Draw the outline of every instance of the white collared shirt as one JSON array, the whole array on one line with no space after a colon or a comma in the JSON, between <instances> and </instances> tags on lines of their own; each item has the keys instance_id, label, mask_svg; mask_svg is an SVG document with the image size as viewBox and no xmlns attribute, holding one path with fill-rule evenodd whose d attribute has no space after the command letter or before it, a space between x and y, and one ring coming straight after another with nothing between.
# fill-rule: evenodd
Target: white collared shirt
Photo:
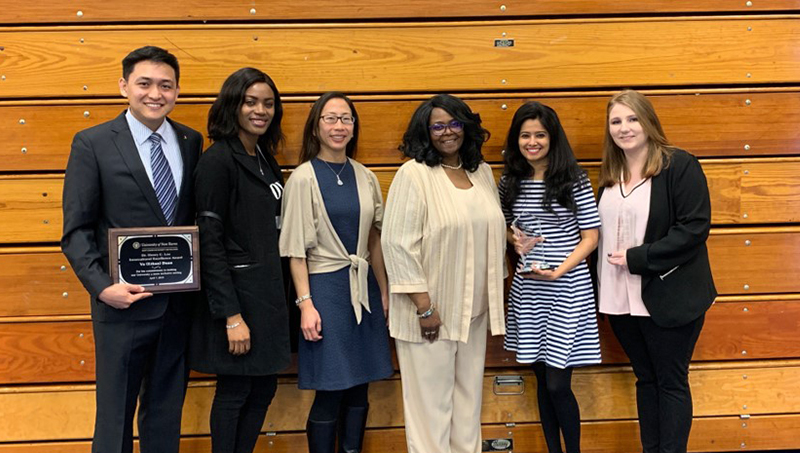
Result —
<instances>
[{"instance_id":1,"label":"white collared shirt","mask_svg":"<svg viewBox=\"0 0 800 453\"><path fill-rule=\"evenodd\" d=\"M135 143L141 160L152 186L153 184L153 174L151 162L151 143L148 138L155 132L162 136L161 146L170 167L176 187L177 194L179 195L181 187L183 175L183 164L177 135L174 129L169 122L165 119L157 130L153 131L134 117L129 108L125 115L131 133Z\"/></svg>"}]
</instances>

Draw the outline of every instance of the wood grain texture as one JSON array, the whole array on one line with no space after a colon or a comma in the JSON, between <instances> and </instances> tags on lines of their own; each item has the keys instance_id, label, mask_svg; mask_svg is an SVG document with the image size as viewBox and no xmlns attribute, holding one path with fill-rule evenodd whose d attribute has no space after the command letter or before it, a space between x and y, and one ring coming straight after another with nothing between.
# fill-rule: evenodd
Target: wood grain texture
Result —
<instances>
[{"instance_id":1,"label":"wood grain texture","mask_svg":"<svg viewBox=\"0 0 800 453\"><path fill-rule=\"evenodd\" d=\"M63 175L37 175L35 176L0 176L0 224L2 228L0 232L0 243L22 243L55 242L60 240L62 225L61 202L62 197Z\"/></svg>"},{"instance_id":2,"label":"wood grain texture","mask_svg":"<svg viewBox=\"0 0 800 453\"><path fill-rule=\"evenodd\" d=\"M800 300L754 300L718 303L707 312L705 324L693 356L693 361L746 360L800 358L800 344L796 340L800 335ZM94 365L92 331L91 323L87 321L32 321L22 323L4 322L0 331L0 385L15 384L37 384L67 382L92 382L94 378ZM514 353L503 349L503 336L490 336L487 343L486 368L489 373L501 372L508 367L527 367L516 362ZM628 360L613 334L604 317L599 322L603 364L627 364ZM293 377L298 372L295 363L280 374ZM192 374L196 378L204 375Z\"/></svg>"},{"instance_id":3,"label":"wood grain texture","mask_svg":"<svg viewBox=\"0 0 800 453\"><path fill-rule=\"evenodd\" d=\"M734 234L711 234L708 241L712 271L717 289L720 295L731 294L796 293L800 292L800 282L797 278L800 273L800 262L797 258L800 253L800 227L794 227L779 231L760 229ZM790 206L782 209L792 209ZM777 180L772 184L778 184Z\"/></svg>"},{"instance_id":4,"label":"wood grain texture","mask_svg":"<svg viewBox=\"0 0 800 453\"><path fill-rule=\"evenodd\" d=\"M696 417L737 416L741 414L763 415L800 413L800 394L794 391L800 375L800 363L793 361L778 365L774 362L752 362L748 365L694 367L690 375ZM0 427L7 442L22 442L36 440L77 440L91 438L94 409L93 385L52 387L0 387ZM573 386L580 405L583 421L632 420L636 417L633 375L627 367L592 367L577 370L573 378ZM535 396L535 378L529 370L514 370L509 373L522 375L527 391L522 395L499 396L492 393L493 377L499 373L489 373L485 379L482 421L486 424L509 423L528 423L538 421ZM313 392L297 390L294 380L282 379L264 425L264 431L302 431L313 397ZM394 378L371 384L369 427L403 427L402 399L399 379ZM213 393L213 383L202 381L190 384L184 411L182 433L186 435L208 435L208 419Z\"/></svg>"},{"instance_id":5,"label":"wood grain texture","mask_svg":"<svg viewBox=\"0 0 800 453\"><path fill-rule=\"evenodd\" d=\"M502 3L506 9L500 9L500 3L477 0L467 0L459 3L457 9L446 3L434 3L423 0L408 0L403 2L359 0L342 3L332 3L321 0L305 0L301 6L289 0L260 1L256 0L189 0L178 3L165 3L154 0L142 0L134 9L125 9L101 0L86 0L76 4L56 0L22 3L11 0L0 0L0 10L5 12L0 17L0 23L74 23L111 22L198 21L230 20L241 21L285 20L314 20L410 18L416 19L469 17L535 16L658 13L778 11L799 8L800 2L793 0L756 1L749 7L745 3L722 0L656 0L645 2L630 1L606 2L598 0L540 0L534 3L524 0L507 0Z\"/></svg>"},{"instance_id":6,"label":"wood grain texture","mask_svg":"<svg viewBox=\"0 0 800 453\"><path fill-rule=\"evenodd\" d=\"M797 222L800 218L800 180L794 176L800 173L800 158L701 161L708 180L712 206L712 221L715 225L736 224L787 223ZM61 195L63 184L63 175L27 175L23 176L0 176L0 223L5 227L0 232L0 243L13 244L39 242L56 242L60 240L62 224L61 213ZM372 167L380 182L385 199L397 167ZM598 167L596 163L589 163L585 165L596 186ZM502 165L494 165L495 176L500 177Z\"/></svg>"},{"instance_id":7,"label":"wood grain texture","mask_svg":"<svg viewBox=\"0 0 800 453\"><path fill-rule=\"evenodd\" d=\"M707 312L703 329L691 360L699 361L800 358L800 345L796 340L800 335L800 300L773 300L765 301L751 300L744 302L718 302ZM604 364L617 364L629 362L611 329L607 320L604 316L599 321L602 357Z\"/></svg>"},{"instance_id":8,"label":"wood grain texture","mask_svg":"<svg viewBox=\"0 0 800 453\"><path fill-rule=\"evenodd\" d=\"M44 323L26 323L2 324L0 331L0 384L18 384L36 382L69 382L94 380L94 354L92 326L90 322L46 322Z\"/></svg>"},{"instance_id":9,"label":"wood grain texture","mask_svg":"<svg viewBox=\"0 0 800 453\"><path fill-rule=\"evenodd\" d=\"M2 83L4 97L71 97L117 96L121 57L140 45L150 44L170 49L182 60L181 90L185 94L215 94L226 77L245 63L267 70L284 93L319 93L334 89L352 93L413 92L425 87L428 92L510 90L722 84L745 85L800 82L800 60L794 40L800 25L792 16L716 18L661 18L598 20L506 22L309 25L149 26L108 29L94 27L58 29L0 29L4 58L0 60L0 71L7 77ZM516 40L514 47L496 48L493 41L503 36ZM620 51L620 40L637 43Z\"/></svg>"},{"instance_id":10,"label":"wood grain texture","mask_svg":"<svg viewBox=\"0 0 800 453\"><path fill-rule=\"evenodd\" d=\"M58 249L39 247L26 252L4 253L0 250L0 287L0 318L12 316L46 316L85 315L89 313L89 297L75 275L66 258Z\"/></svg>"},{"instance_id":11,"label":"wood grain texture","mask_svg":"<svg viewBox=\"0 0 800 453\"><path fill-rule=\"evenodd\" d=\"M793 175L800 174L800 158L752 158L739 159L700 160L708 182L712 209L712 224L717 225L739 224L792 223L800 221L800 180ZM397 168L379 168L372 168L381 183L385 198ZM596 190L599 171L599 162L584 162L583 164ZM493 165L495 177L499 180L502 173L502 165Z\"/></svg>"},{"instance_id":12,"label":"wood grain texture","mask_svg":"<svg viewBox=\"0 0 800 453\"><path fill-rule=\"evenodd\" d=\"M779 155L800 154L800 131L796 126L800 121L800 92L713 92L654 94L650 96L668 136L674 143L700 157ZM79 131L114 118L125 108L122 100L100 102L82 101L29 105L10 102L0 103L0 127L4 127L6 139L0 145L0 171L51 171L65 168L73 136ZM481 114L483 125L493 134L482 150L487 161L501 163L506 134L515 110L527 100L537 100L554 108L558 113L576 156L582 160L600 160L605 126L605 111L608 95L555 95L551 93L529 93L505 97L477 97L473 94L461 94L474 111ZM360 138L358 160L366 165L384 165L399 164L403 158L397 148L413 111L427 96L368 96L355 96L360 119ZM291 166L297 163L303 128L311 103L298 96L285 96L283 125L286 141L276 158L283 165ZM172 118L205 133L210 100L190 98L182 101L173 112Z\"/></svg>"},{"instance_id":13,"label":"wood grain texture","mask_svg":"<svg viewBox=\"0 0 800 453\"><path fill-rule=\"evenodd\" d=\"M742 420L738 417L722 417L696 418L693 422L688 451L693 452L718 452L741 451L743 443L749 452L755 449L781 449L799 447L795 434L800 428L800 415L791 415L755 416L747 420ZM622 421L582 422L582 451L589 453L628 453L641 447L638 442L638 425L635 421L621 420ZM502 425L482 425L482 439L513 439L515 452L529 452L544 451L545 446L540 425L536 423L527 423L509 427ZM260 436L255 448L254 453L308 453L305 433L281 433L269 432ZM400 428L368 429L365 436L364 452L403 453L407 452L404 429ZM89 453L91 444L87 441L26 444L0 444L0 453ZM184 437L181 442L181 453L204 453L210 450L210 437ZM136 453L140 453L138 441L133 448Z\"/></svg>"},{"instance_id":14,"label":"wood grain texture","mask_svg":"<svg viewBox=\"0 0 800 453\"><path fill-rule=\"evenodd\" d=\"M745 421L737 417L722 417L696 418L693 423L688 447L689 452L718 452L741 451L743 443L748 451L759 449L784 449L800 447L795 434L800 428L800 414L787 415L755 416ZM630 420L582 423L582 451L589 453L628 453L641 447L638 442L638 424ZM536 423L527 423L509 427L502 425L482 425L482 439L513 439L515 452L529 452L544 451L546 447L540 425ZM308 453L305 433L282 433L269 432L260 436L255 448L254 453ZM365 436L364 452L403 453L407 452L404 429L400 428L384 429L367 429ZM87 441L26 444L0 444L0 453L89 453L91 444ZM183 437L180 448L182 453L204 453L210 450L210 437ZM136 453L140 453L138 441L133 448Z\"/></svg>"}]
</instances>

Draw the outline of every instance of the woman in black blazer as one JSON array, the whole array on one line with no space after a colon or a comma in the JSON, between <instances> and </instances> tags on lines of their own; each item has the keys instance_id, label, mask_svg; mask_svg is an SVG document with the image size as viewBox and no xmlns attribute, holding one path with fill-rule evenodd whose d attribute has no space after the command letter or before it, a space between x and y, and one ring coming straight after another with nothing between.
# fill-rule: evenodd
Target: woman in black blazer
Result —
<instances>
[{"instance_id":1,"label":"woman in black blazer","mask_svg":"<svg viewBox=\"0 0 800 453\"><path fill-rule=\"evenodd\" d=\"M669 144L651 103L639 92L628 90L615 95L608 103L606 130L598 200L602 225L597 266L599 285L599 311L608 315L611 327L630 360L637 379L636 390L641 439L644 453L669 453L686 452L692 417L692 400L688 381L689 363L704 321L704 315L717 295L710 269L706 244L711 222L710 200L706 179L700 164L694 156Z\"/></svg>"},{"instance_id":2,"label":"woman in black blazer","mask_svg":"<svg viewBox=\"0 0 800 453\"><path fill-rule=\"evenodd\" d=\"M200 372L217 374L217 385L210 420L213 453L252 452L264 421L268 407L277 389L277 373L288 366L290 361L289 324L278 244L281 200L283 189L281 170L273 156L282 137L280 124L283 112L278 90L269 76L257 69L243 68L229 76L209 112L208 133L214 143L201 157L195 173L195 191L200 240L202 286L205 302L198 305L192 329L190 359L191 367Z\"/></svg>"}]
</instances>

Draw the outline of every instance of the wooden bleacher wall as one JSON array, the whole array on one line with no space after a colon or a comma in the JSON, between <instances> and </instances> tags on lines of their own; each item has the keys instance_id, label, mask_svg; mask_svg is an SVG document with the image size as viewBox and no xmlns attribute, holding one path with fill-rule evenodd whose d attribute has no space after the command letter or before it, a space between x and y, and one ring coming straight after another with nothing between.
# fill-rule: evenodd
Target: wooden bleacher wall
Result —
<instances>
[{"instance_id":1,"label":"wooden bleacher wall","mask_svg":"<svg viewBox=\"0 0 800 453\"><path fill-rule=\"evenodd\" d=\"M192 0L177 2L142 0L132 4L95 0L77 2L0 0L0 453L88 453L94 418L94 360L88 297L60 251L62 179L72 137L77 131L115 117L125 106L117 88L121 58L133 48L149 44L165 47L177 55L182 65L181 96L172 117L203 131L208 108L226 75L243 66L257 66L272 75L284 96L287 139L278 159L288 170L295 164L309 103L324 90L340 90L353 95L363 122L359 159L378 174L385 192L402 159L396 149L411 113L419 101L441 91L463 96L493 134L484 154L500 176L502 142L514 111L525 100L537 99L556 108L579 159L597 181L607 97L623 87L634 87L650 94L670 139L700 158L710 185L713 213L709 247L719 298L708 314L691 369L695 414L690 451L711 452L800 448L800 47L800 0L619 0L531 0L436 2L417 0L290 1ZM578 370L573 378L583 417L583 452L635 452L638 445L633 376L607 325L602 324L604 365ZM503 351L499 337L489 347L484 391L483 436L514 439L514 452L544 451L535 403L535 377ZM313 394L297 390L291 371L282 377L257 452L306 452L303 428ZM382 453L405 451L399 375L371 386L372 407L365 451ZM208 420L214 379L194 375L184 409L182 452L209 451ZM495 390L514 392L517 386L495 388L496 376L521 375L526 390L523 395L495 395ZM496 47L498 40L513 40L513 47Z\"/></svg>"}]
</instances>

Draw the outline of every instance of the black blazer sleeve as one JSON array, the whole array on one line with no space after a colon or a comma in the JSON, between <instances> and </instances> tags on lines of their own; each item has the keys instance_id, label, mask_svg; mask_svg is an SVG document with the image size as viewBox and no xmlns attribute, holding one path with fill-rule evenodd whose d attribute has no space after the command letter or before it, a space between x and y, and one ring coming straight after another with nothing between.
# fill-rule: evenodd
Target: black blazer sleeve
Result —
<instances>
[{"instance_id":1,"label":"black blazer sleeve","mask_svg":"<svg viewBox=\"0 0 800 453\"><path fill-rule=\"evenodd\" d=\"M68 259L77 276L94 300L104 289L112 284L111 278L104 268L102 255L97 246L96 234L100 215L101 205L100 195L102 191L100 170L92 144L82 133L78 133L73 141L65 175L63 190L63 234L61 240L62 250Z\"/></svg>"},{"instance_id":2,"label":"black blazer sleeve","mask_svg":"<svg viewBox=\"0 0 800 453\"><path fill-rule=\"evenodd\" d=\"M226 225L229 215L230 204L234 187L235 168L230 155L230 150L224 147L225 141L215 144L201 156L195 175L195 188L196 206L198 215L197 222L200 232L200 244L202 283L207 296L211 316L216 319L222 319L241 313L241 309L229 267L226 245Z\"/></svg>"},{"instance_id":3,"label":"black blazer sleeve","mask_svg":"<svg viewBox=\"0 0 800 453\"><path fill-rule=\"evenodd\" d=\"M653 182L652 204L644 244L628 250L626 258L631 273L643 275L652 274L663 274L693 259L704 247L711 225L711 211L710 200L706 178L698 161L694 156L682 151L676 151L668 167Z\"/></svg>"}]
</instances>

